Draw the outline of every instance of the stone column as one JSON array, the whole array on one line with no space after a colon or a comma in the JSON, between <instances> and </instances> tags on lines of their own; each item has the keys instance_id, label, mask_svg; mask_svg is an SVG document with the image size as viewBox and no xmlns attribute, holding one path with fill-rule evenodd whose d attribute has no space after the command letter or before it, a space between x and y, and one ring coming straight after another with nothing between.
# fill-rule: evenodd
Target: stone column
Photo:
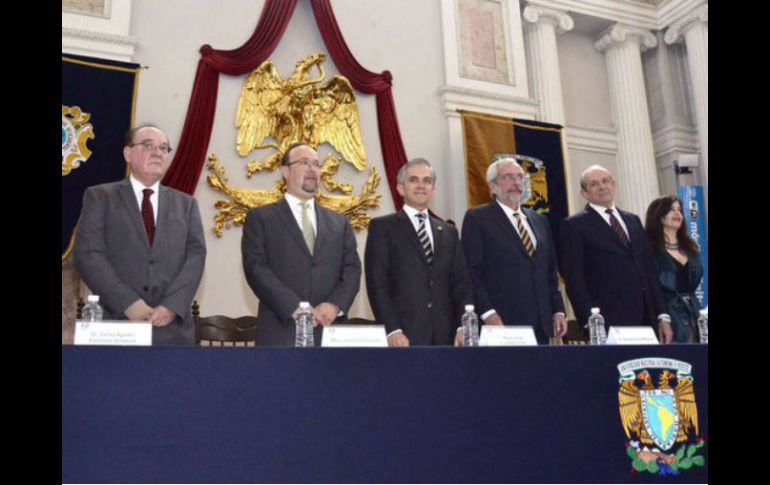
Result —
<instances>
[{"instance_id":1,"label":"stone column","mask_svg":"<svg viewBox=\"0 0 770 485\"><path fill-rule=\"evenodd\" d=\"M618 196L618 205L643 217L650 202L660 196L646 91L642 67L641 51L657 46L656 36L647 31L621 24L615 24L600 35L595 45L600 52L604 52L607 66L612 117L618 131L618 172L615 176L621 187Z\"/></svg>"},{"instance_id":2,"label":"stone column","mask_svg":"<svg viewBox=\"0 0 770 485\"><path fill-rule=\"evenodd\" d=\"M687 59L693 96L692 101L694 108L700 148L700 172L705 194L708 194L708 3L695 9L673 24L667 31L664 38L667 44L672 44L680 41L684 37L687 53Z\"/></svg>"},{"instance_id":3,"label":"stone column","mask_svg":"<svg viewBox=\"0 0 770 485\"><path fill-rule=\"evenodd\" d=\"M556 33L560 34L570 30L574 27L574 20L564 12L530 5L524 8L523 15L525 30L525 41L527 64L530 75L532 97L540 101L540 120L565 125L565 119L563 95L556 41Z\"/></svg>"}]
</instances>

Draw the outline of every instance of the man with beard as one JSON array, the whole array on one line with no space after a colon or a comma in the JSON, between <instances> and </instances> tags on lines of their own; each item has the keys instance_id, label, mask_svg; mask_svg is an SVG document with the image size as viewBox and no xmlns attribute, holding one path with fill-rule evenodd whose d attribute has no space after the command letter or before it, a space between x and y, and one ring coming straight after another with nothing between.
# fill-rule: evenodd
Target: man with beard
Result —
<instances>
[{"instance_id":1,"label":"man with beard","mask_svg":"<svg viewBox=\"0 0 770 485\"><path fill-rule=\"evenodd\" d=\"M308 301L313 307L315 342L320 343L321 328L339 320L347 320L345 315L359 289L361 273L361 264L357 252L356 240L347 219L315 204L314 197L318 189L321 167L317 152L304 142L291 145L283 156L280 169L287 188L284 198L276 203L250 210L243 225L242 248L242 261L246 279L259 300L257 335L257 345L294 346L295 328L292 315L302 301Z\"/></svg>"},{"instance_id":2,"label":"man with beard","mask_svg":"<svg viewBox=\"0 0 770 485\"><path fill-rule=\"evenodd\" d=\"M567 331L563 299L558 287L556 255L548 222L545 217L520 205L524 187L524 171L513 157L499 158L489 166L486 176L490 192L494 199L491 203L471 209L465 215L462 230L462 242L465 250L476 303L476 309L485 325L532 325L538 344L547 344L549 337L562 337Z\"/></svg>"},{"instance_id":3,"label":"man with beard","mask_svg":"<svg viewBox=\"0 0 770 485\"><path fill-rule=\"evenodd\" d=\"M419 345L452 345L464 305L473 303L463 252L456 228L429 216L428 205L435 192L436 175L429 162L421 158L410 160L397 174L397 190L404 199L403 209L397 213L371 219L365 252L366 281L369 299L376 320L386 326L389 347L403 347Z\"/></svg>"}]
</instances>

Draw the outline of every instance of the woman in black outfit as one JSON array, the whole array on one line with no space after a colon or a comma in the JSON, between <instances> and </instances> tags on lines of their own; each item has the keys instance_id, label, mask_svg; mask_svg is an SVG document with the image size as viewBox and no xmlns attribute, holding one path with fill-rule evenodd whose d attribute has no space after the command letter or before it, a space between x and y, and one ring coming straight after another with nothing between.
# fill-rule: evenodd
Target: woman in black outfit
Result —
<instances>
[{"instance_id":1,"label":"woman in black outfit","mask_svg":"<svg viewBox=\"0 0 770 485\"><path fill-rule=\"evenodd\" d=\"M647 209L645 229L649 242L655 253L653 259L666 302L668 312L671 317L674 334L673 342L684 343L699 342L697 321L700 308L699 301L694 294L703 276L703 267L697 245L689 236L685 227L681 202L676 196L665 196L653 201Z\"/></svg>"}]
</instances>

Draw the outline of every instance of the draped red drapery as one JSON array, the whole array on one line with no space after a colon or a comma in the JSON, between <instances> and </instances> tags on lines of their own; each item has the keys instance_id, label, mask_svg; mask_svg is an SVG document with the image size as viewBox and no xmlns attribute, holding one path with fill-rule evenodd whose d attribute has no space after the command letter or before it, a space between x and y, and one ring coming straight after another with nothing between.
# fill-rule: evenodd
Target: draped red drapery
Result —
<instances>
[{"instance_id":1,"label":"draped red drapery","mask_svg":"<svg viewBox=\"0 0 770 485\"><path fill-rule=\"evenodd\" d=\"M164 179L164 184L190 194L194 192L204 164L215 115L219 73L231 75L242 75L250 72L269 57L283 35L296 6L297 0L267 0L254 33L246 43L237 49L226 51L213 49L210 45L201 46L201 53L187 114L174 161ZM392 77L389 71L378 74L369 71L359 64L350 51L339 29L329 0L310 0L316 21L325 44L340 73L349 79L354 89L367 94L375 94L380 141L387 179L396 209L400 209L402 205L401 199L396 190L396 175L399 169L406 161L406 156L401 138L391 89Z\"/></svg>"}]
</instances>

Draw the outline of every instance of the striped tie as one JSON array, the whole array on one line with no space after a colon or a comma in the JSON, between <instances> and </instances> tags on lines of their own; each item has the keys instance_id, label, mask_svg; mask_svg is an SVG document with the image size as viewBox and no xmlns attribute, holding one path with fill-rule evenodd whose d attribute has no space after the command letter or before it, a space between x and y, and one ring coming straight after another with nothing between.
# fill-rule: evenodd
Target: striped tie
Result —
<instances>
[{"instance_id":1,"label":"striped tie","mask_svg":"<svg viewBox=\"0 0 770 485\"><path fill-rule=\"evenodd\" d=\"M428 264L431 264L434 255L431 244L430 240L427 233L425 224L426 214L422 213L419 213L415 215L419 220L419 226L417 234L420 242L425 254Z\"/></svg>"},{"instance_id":2,"label":"striped tie","mask_svg":"<svg viewBox=\"0 0 770 485\"><path fill-rule=\"evenodd\" d=\"M630 242L625 232L617 219L614 215L612 209L608 209L604 210L609 214L610 224L612 229L625 247L628 248L630 247Z\"/></svg>"},{"instance_id":3,"label":"striped tie","mask_svg":"<svg viewBox=\"0 0 770 485\"><path fill-rule=\"evenodd\" d=\"M525 227L520 217L520 213L516 212L515 211L514 215L519 233L520 237L530 259L533 259L535 254L535 250L529 233Z\"/></svg>"}]
</instances>

